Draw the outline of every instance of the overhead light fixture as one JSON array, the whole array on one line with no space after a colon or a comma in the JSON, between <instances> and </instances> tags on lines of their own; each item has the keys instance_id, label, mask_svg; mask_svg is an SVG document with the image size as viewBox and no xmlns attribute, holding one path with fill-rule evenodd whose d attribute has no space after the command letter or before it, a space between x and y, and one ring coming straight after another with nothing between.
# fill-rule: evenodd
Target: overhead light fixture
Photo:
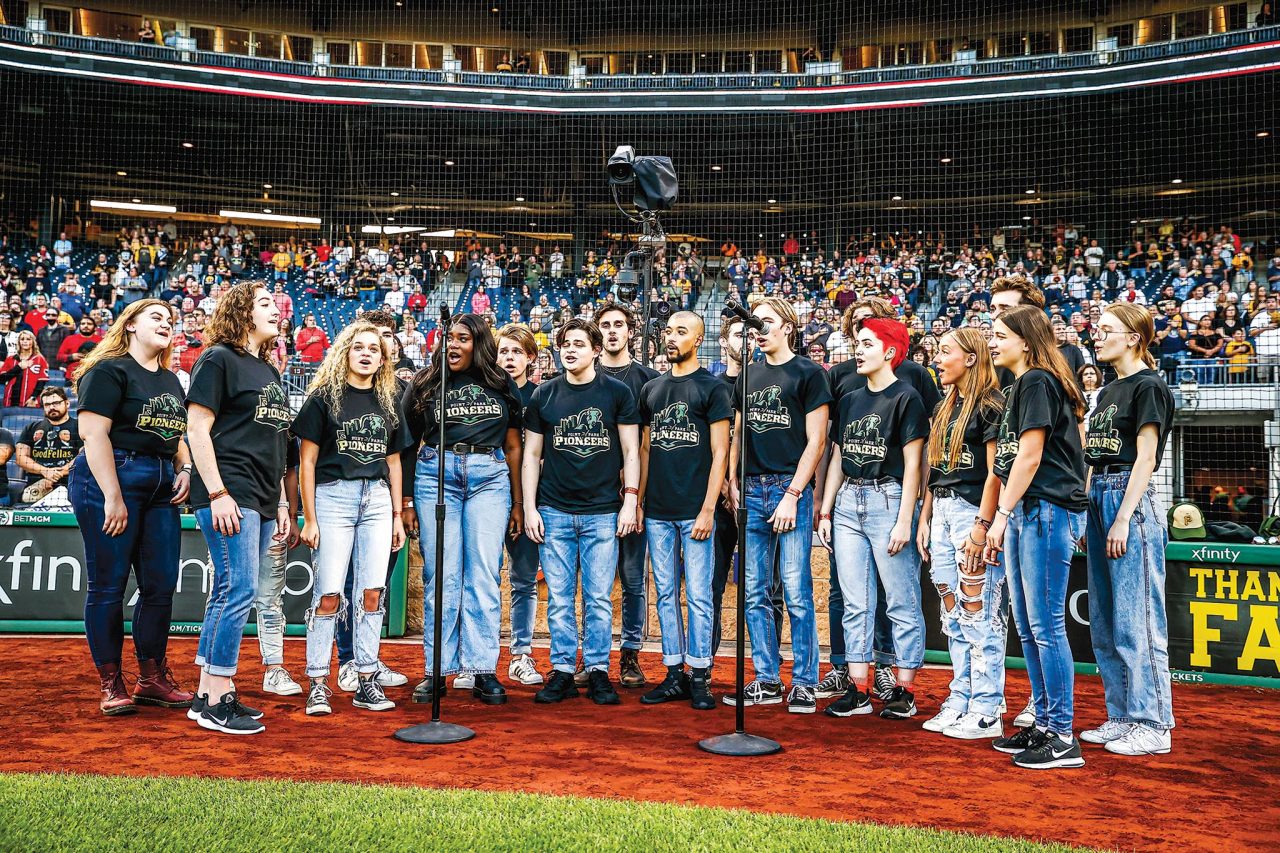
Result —
<instances>
[{"instance_id":1,"label":"overhead light fixture","mask_svg":"<svg viewBox=\"0 0 1280 853\"><path fill-rule=\"evenodd\" d=\"M712 172L713 171L717 172L722 171L723 167L719 165L713 165L710 167Z\"/></svg>"},{"instance_id":2,"label":"overhead light fixture","mask_svg":"<svg viewBox=\"0 0 1280 853\"><path fill-rule=\"evenodd\" d=\"M270 214L272 213L272 209L270 208L263 208L262 212L266 214Z\"/></svg>"},{"instance_id":3,"label":"overhead light fixture","mask_svg":"<svg viewBox=\"0 0 1280 853\"><path fill-rule=\"evenodd\" d=\"M1255 134L1256 138L1267 138L1271 136L1271 132L1263 130L1265 131L1260 131Z\"/></svg>"},{"instance_id":4,"label":"overhead light fixture","mask_svg":"<svg viewBox=\"0 0 1280 853\"><path fill-rule=\"evenodd\" d=\"M893 201L900 201L904 198L903 197L899 195L895 195L890 199Z\"/></svg>"},{"instance_id":5,"label":"overhead light fixture","mask_svg":"<svg viewBox=\"0 0 1280 853\"><path fill-rule=\"evenodd\" d=\"M538 223L534 222L530 222L529 225L531 227L536 227Z\"/></svg>"},{"instance_id":6,"label":"overhead light fixture","mask_svg":"<svg viewBox=\"0 0 1280 853\"><path fill-rule=\"evenodd\" d=\"M269 183L264 183L262 186L263 188L268 190L273 189L273 185Z\"/></svg>"},{"instance_id":7,"label":"overhead light fixture","mask_svg":"<svg viewBox=\"0 0 1280 853\"><path fill-rule=\"evenodd\" d=\"M1181 184L1183 183L1183 179L1179 178L1175 178L1170 182L1173 184Z\"/></svg>"},{"instance_id":8,"label":"overhead light fixture","mask_svg":"<svg viewBox=\"0 0 1280 853\"><path fill-rule=\"evenodd\" d=\"M1022 218L1023 221L1030 221L1032 217L1028 215L1024 215Z\"/></svg>"},{"instance_id":9,"label":"overhead light fixture","mask_svg":"<svg viewBox=\"0 0 1280 853\"><path fill-rule=\"evenodd\" d=\"M399 197L400 193L397 191L393 191L389 194L393 197Z\"/></svg>"},{"instance_id":10,"label":"overhead light fixture","mask_svg":"<svg viewBox=\"0 0 1280 853\"><path fill-rule=\"evenodd\" d=\"M500 9L499 7L495 6L491 8L491 13L494 14L499 14L501 10Z\"/></svg>"},{"instance_id":11,"label":"overhead light fixture","mask_svg":"<svg viewBox=\"0 0 1280 853\"><path fill-rule=\"evenodd\" d=\"M122 170L117 170L116 173L117 176L125 177L128 173L126 171Z\"/></svg>"},{"instance_id":12,"label":"overhead light fixture","mask_svg":"<svg viewBox=\"0 0 1280 853\"><path fill-rule=\"evenodd\" d=\"M525 201L525 197L521 196L517 196L516 198L515 196L515 201L519 202L523 202Z\"/></svg>"},{"instance_id":13,"label":"overhead light fixture","mask_svg":"<svg viewBox=\"0 0 1280 853\"><path fill-rule=\"evenodd\" d=\"M954 160L950 157L944 157L940 159L940 163L945 164L951 164Z\"/></svg>"},{"instance_id":14,"label":"overhead light fixture","mask_svg":"<svg viewBox=\"0 0 1280 853\"><path fill-rule=\"evenodd\" d=\"M777 200L774 198L770 198L766 200L768 204L776 204Z\"/></svg>"},{"instance_id":15,"label":"overhead light fixture","mask_svg":"<svg viewBox=\"0 0 1280 853\"><path fill-rule=\"evenodd\" d=\"M141 199L139 198L134 198L130 201L134 204L139 204L141 203Z\"/></svg>"},{"instance_id":16,"label":"overhead light fixture","mask_svg":"<svg viewBox=\"0 0 1280 853\"><path fill-rule=\"evenodd\" d=\"M445 166L454 166L455 162L452 160L445 160L444 163Z\"/></svg>"},{"instance_id":17,"label":"overhead light fixture","mask_svg":"<svg viewBox=\"0 0 1280 853\"><path fill-rule=\"evenodd\" d=\"M285 215L264 212L260 213L227 209L221 209L218 216L229 219L243 219L260 221L319 225L323 223L319 217L312 217Z\"/></svg>"},{"instance_id":18,"label":"overhead light fixture","mask_svg":"<svg viewBox=\"0 0 1280 853\"><path fill-rule=\"evenodd\" d=\"M91 208L110 210L123 210L164 213L177 213L175 206L141 203L136 199L131 203L92 199L90 203Z\"/></svg>"},{"instance_id":19,"label":"overhead light fixture","mask_svg":"<svg viewBox=\"0 0 1280 853\"><path fill-rule=\"evenodd\" d=\"M1198 191L1193 188L1180 188L1176 189L1167 189L1159 191L1154 195L1163 197L1170 196L1176 196L1193 194Z\"/></svg>"},{"instance_id":20,"label":"overhead light fixture","mask_svg":"<svg viewBox=\"0 0 1280 853\"><path fill-rule=\"evenodd\" d=\"M361 227L361 233L366 234L382 234L391 235L420 232L427 230L425 226L392 226L366 225Z\"/></svg>"},{"instance_id":21,"label":"overhead light fixture","mask_svg":"<svg viewBox=\"0 0 1280 853\"><path fill-rule=\"evenodd\" d=\"M394 222L395 218L391 216L385 217L385 221L390 222Z\"/></svg>"},{"instance_id":22,"label":"overhead light fixture","mask_svg":"<svg viewBox=\"0 0 1280 853\"><path fill-rule=\"evenodd\" d=\"M194 148L194 143L185 141L181 143L182 148L190 149Z\"/></svg>"},{"instance_id":23,"label":"overhead light fixture","mask_svg":"<svg viewBox=\"0 0 1280 853\"><path fill-rule=\"evenodd\" d=\"M1025 194L1029 195L1033 195L1037 192L1035 191L1037 190L1029 188L1024 191Z\"/></svg>"}]
</instances>

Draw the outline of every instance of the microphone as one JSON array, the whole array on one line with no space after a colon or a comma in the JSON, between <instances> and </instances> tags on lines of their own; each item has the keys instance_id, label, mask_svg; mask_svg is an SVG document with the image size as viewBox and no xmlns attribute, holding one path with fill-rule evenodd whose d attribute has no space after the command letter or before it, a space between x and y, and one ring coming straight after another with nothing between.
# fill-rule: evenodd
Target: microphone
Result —
<instances>
[{"instance_id":1,"label":"microphone","mask_svg":"<svg viewBox=\"0 0 1280 853\"><path fill-rule=\"evenodd\" d=\"M731 299L726 301L726 307L737 317L741 320L746 328L750 328L760 333L765 333L765 322L760 318L749 312L742 305Z\"/></svg>"},{"instance_id":2,"label":"microphone","mask_svg":"<svg viewBox=\"0 0 1280 853\"><path fill-rule=\"evenodd\" d=\"M447 303L441 303L440 308L440 323L442 334L446 334L451 320L451 313Z\"/></svg>"}]
</instances>

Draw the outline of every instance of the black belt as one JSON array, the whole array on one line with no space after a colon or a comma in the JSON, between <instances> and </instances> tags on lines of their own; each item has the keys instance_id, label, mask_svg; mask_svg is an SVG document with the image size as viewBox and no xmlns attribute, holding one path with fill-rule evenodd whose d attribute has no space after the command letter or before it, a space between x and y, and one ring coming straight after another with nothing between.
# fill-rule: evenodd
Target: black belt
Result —
<instances>
[{"instance_id":1,"label":"black belt","mask_svg":"<svg viewBox=\"0 0 1280 853\"><path fill-rule=\"evenodd\" d=\"M846 479L846 484L850 485L867 486L880 486L899 482L892 477L883 477L876 479L850 478Z\"/></svg>"},{"instance_id":2,"label":"black belt","mask_svg":"<svg viewBox=\"0 0 1280 853\"><path fill-rule=\"evenodd\" d=\"M962 496L957 490L947 487L939 487L941 486L932 488L932 492L935 498L961 498Z\"/></svg>"},{"instance_id":3,"label":"black belt","mask_svg":"<svg viewBox=\"0 0 1280 853\"><path fill-rule=\"evenodd\" d=\"M491 454L497 448L491 447L484 447L462 443L446 446L446 450L458 455L479 454Z\"/></svg>"},{"instance_id":4,"label":"black belt","mask_svg":"<svg viewBox=\"0 0 1280 853\"><path fill-rule=\"evenodd\" d=\"M1102 475L1123 474L1127 474L1132 472L1132 465L1117 465L1106 465L1098 469L1094 472Z\"/></svg>"}]
</instances>

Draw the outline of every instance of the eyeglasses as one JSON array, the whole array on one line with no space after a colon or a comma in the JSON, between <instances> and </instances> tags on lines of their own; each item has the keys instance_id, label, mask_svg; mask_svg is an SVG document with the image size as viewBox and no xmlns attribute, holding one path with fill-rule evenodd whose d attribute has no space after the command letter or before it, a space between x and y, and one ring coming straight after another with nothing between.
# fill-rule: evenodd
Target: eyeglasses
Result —
<instances>
[{"instance_id":1,"label":"eyeglasses","mask_svg":"<svg viewBox=\"0 0 1280 853\"><path fill-rule=\"evenodd\" d=\"M1113 334L1118 335L1135 334L1130 332L1111 330L1105 327L1098 326L1093 332L1093 337L1095 341L1105 341Z\"/></svg>"}]
</instances>

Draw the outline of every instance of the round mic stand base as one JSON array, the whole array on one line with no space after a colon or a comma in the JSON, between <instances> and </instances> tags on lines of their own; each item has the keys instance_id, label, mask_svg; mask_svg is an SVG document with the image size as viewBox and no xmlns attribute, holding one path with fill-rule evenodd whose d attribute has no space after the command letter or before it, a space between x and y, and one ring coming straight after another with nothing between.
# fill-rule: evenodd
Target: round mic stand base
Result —
<instances>
[{"instance_id":1,"label":"round mic stand base","mask_svg":"<svg viewBox=\"0 0 1280 853\"><path fill-rule=\"evenodd\" d=\"M394 733L394 737L403 742L419 744L439 745L463 742L474 738L476 733L467 727L451 723L438 721L431 722L409 726L398 730Z\"/></svg>"},{"instance_id":2,"label":"round mic stand base","mask_svg":"<svg viewBox=\"0 0 1280 853\"><path fill-rule=\"evenodd\" d=\"M782 751L782 746L777 742L764 737L743 732L737 732L729 734L713 736L700 741L697 745L703 750L714 754L728 756L756 756L773 754Z\"/></svg>"}]
</instances>

